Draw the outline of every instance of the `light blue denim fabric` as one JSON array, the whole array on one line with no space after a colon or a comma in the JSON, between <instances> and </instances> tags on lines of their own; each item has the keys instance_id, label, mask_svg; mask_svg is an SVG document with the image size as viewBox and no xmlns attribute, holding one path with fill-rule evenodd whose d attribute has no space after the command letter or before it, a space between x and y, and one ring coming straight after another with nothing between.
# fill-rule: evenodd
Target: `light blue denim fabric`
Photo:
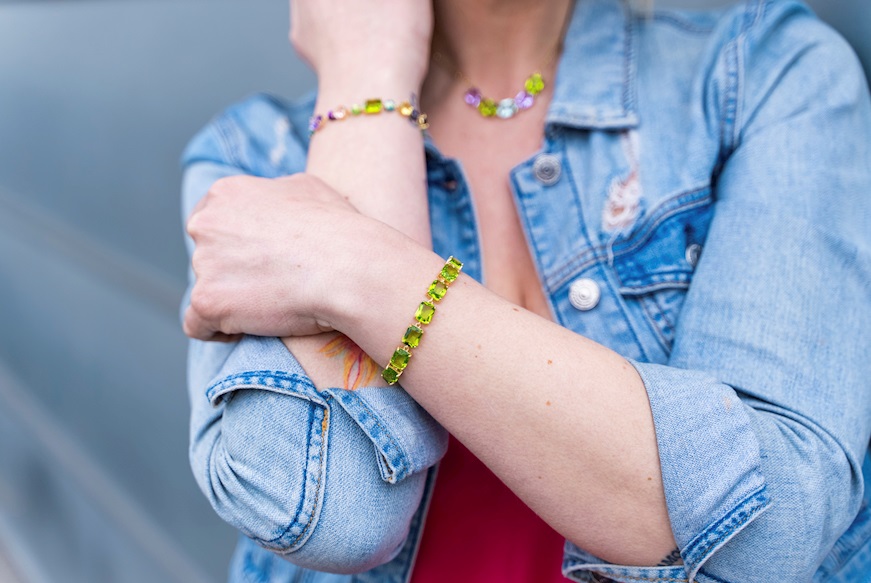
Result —
<instances>
[{"instance_id":1,"label":"light blue denim fabric","mask_svg":"<svg viewBox=\"0 0 871 583\"><path fill-rule=\"evenodd\" d=\"M656 12L651 18L634 14L618 0L578 0L567 36L540 153L511 171L511 189L554 321L620 352L634 364L645 382L654 417L669 515L685 566L643 568L609 565L567 542L562 570L576 581L841 582L868 580L871 569L871 517L864 492L871 418L871 101L859 63L847 44L796 1L754 1L717 13ZM236 345L190 343L191 461L196 480L218 513L245 535L232 562L230 581L235 582L405 582L409 576L446 434L402 389L318 390L277 339L247 337ZM243 173L272 177L303 171L313 97L292 105L257 95L223 113L194 139L185 155L184 214L222 176ZM482 257L474 206L462 168L427 142L427 163L434 250L463 258L467 274L482 279ZM601 292L598 303L590 302L589 290ZM342 576L314 572L361 573Z\"/></svg>"}]
</instances>

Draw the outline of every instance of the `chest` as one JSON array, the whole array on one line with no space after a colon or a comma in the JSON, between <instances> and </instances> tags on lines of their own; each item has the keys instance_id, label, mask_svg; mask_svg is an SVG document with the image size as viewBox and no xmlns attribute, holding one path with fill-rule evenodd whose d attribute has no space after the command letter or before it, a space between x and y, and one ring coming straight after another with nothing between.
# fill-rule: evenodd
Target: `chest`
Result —
<instances>
[{"instance_id":1,"label":"chest","mask_svg":"<svg viewBox=\"0 0 871 583\"><path fill-rule=\"evenodd\" d=\"M535 114L508 120L481 118L471 111L440 125L432 134L441 151L454 160L461 172L462 187L467 190L475 223L480 253L482 280L489 289L510 301L547 318L551 316L524 230L511 179L511 170L534 154L541 147L543 118ZM458 181L449 181L448 186L459 187Z\"/></svg>"},{"instance_id":2,"label":"chest","mask_svg":"<svg viewBox=\"0 0 871 583\"><path fill-rule=\"evenodd\" d=\"M650 362L667 362L681 312L715 207L709 165L699 165L692 174L685 171L694 162L667 149L655 148L634 130L608 132L554 130L544 137L503 145L491 133L486 140L457 128L460 142L449 157L451 142L438 143L439 153L432 149L428 163L434 250L463 257L468 274L484 282L492 290L576 332L612 348L630 358ZM492 132L501 129L497 120L493 120ZM486 151L487 155L471 155L472 151Z\"/></svg>"}]
</instances>

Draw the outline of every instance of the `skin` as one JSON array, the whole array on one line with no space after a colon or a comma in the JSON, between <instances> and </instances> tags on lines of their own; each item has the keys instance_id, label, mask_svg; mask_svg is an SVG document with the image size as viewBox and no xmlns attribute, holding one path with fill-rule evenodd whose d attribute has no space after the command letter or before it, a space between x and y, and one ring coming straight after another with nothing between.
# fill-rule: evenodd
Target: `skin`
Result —
<instances>
[{"instance_id":1,"label":"skin","mask_svg":"<svg viewBox=\"0 0 871 583\"><path fill-rule=\"evenodd\" d=\"M568 12L567 0L439 1L432 8L428 2L360 0L352 8L338 0L300 0L293 2L292 41L319 75L319 112L370 95L401 97L422 88L421 102L430 117L432 137L444 154L460 159L467 174L480 221L486 288L464 275L453 284L402 378L402 386L552 527L579 546L610 562L654 566L675 547L666 509L653 422L646 391L636 372L619 354L551 322L508 187L509 168L534 154L541 145L550 87L532 109L507 122L482 119L461 101L466 86L447 70L429 64L430 42L489 95L512 95L532 70L554 79L553 62L545 67ZM329 125L313 137L306 174L273 180L239 176L217 182L189 219L188 230L197 245L192 261L197 280L185 320L185 333L198 339L225 339L239 333L281 336L319 386L349 386L359 374L347 370L348 355L358 363L355 346L385 366L425 290L445 261L430 250L421 134L399 116L379 115ZM335 345L340 332L353 341L344 351L329 357L324 346ZM516 38L508 47L495 39Z\"/></svg>"}]
</instances>

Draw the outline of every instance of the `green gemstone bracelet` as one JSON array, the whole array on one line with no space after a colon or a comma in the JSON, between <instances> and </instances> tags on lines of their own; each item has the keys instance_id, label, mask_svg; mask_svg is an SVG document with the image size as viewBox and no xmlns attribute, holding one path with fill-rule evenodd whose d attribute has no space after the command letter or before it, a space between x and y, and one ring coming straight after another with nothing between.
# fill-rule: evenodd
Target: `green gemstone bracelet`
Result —
<instances>
[{"instance_id":1,"label":"green gemstone bracelet","mask_svg":"<svg viewBox=\"0 0 871 583\"><path fill-rule=\"evenodd\" d=\"M408 327L402 339L402 343L394 352L387 367L382 371L382 378L390 385L395 384L409 363L414 348L418 347L424 332L424 327L431 322L435 312L435 304L441 301L445 296L449 287L457 278L463 266L462 262L451 256L447 260L437 277L429 287L426 293L428 299L419 304L414 317L415 321Z\"/></svg>"}]
</instances>

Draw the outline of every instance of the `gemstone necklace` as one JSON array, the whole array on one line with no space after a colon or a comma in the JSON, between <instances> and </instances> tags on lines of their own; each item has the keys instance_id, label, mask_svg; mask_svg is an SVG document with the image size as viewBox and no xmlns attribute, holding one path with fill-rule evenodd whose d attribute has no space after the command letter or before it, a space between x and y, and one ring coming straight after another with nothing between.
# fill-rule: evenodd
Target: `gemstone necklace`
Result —
<instances>
[{"instance_id":1,"label":"gemstone necklace","mask_svg":"<svg viewBox=\"0 0 871 583\"><path fill-rule=\"evenodd\" d=\"M515 96L497 100L485 96L465 74L453 65L451 61L440 52L433 50L432 55L434 61L453 74L456 79L470 86L465 92L463 98L466 104L476 109L482 117L487 118L511 119L520 112L529 109L534 105L536 97L545 89L545 82L540 72L534 72L525 80L523 88ZM561 51L563 34L558 42L545 66L549 66L558 56Z\"/></svg>"}]
</instances>

